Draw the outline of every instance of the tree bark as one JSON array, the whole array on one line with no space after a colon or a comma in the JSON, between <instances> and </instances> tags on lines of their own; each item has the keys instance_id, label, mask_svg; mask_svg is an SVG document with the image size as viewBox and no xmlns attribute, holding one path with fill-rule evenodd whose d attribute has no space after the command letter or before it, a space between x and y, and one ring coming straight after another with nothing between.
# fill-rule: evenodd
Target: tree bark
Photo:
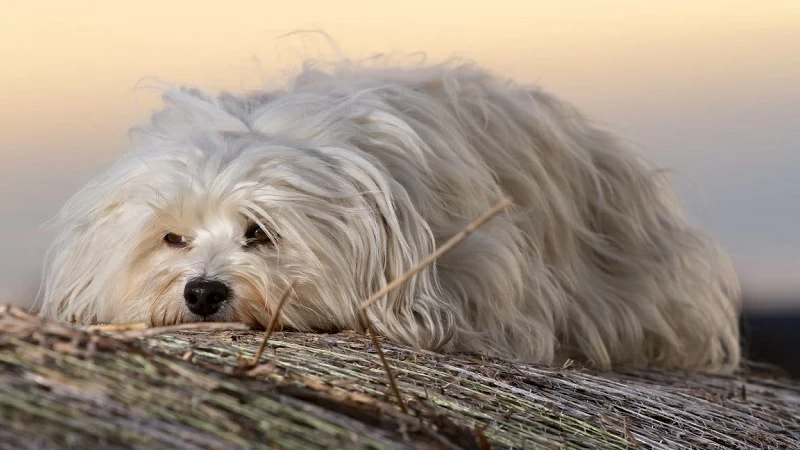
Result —
<instances>
[{"instance_id":1,"label":"tree bark","mask_svg":"<svg viewBox=\"0 0 800 450\"><path fill-rule=\"evenodd\" d=\"M648 370L601 374L576 366L558 369L518 364L471 355L441 355L408 349L383 341L382 346L409 414L402 414L370 338L353 333L325 334L275 332L257 367L247 367L264 334L246 330L138 330L102 332L40 320L16 308L0 308L0 448L145 448L149 449L264 448L297 449L336 448L662 448L800 448L800 385L796 381L744 371L732 377Z\"/></svg>"}]
</instances>

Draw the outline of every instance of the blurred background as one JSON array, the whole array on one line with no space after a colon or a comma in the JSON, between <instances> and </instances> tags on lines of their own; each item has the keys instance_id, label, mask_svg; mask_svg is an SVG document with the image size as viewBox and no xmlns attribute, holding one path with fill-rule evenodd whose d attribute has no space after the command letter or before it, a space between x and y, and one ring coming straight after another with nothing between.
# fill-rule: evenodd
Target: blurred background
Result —
<instances>
[{"instance_id":1,"label":"blurred background","mask_svg":"<svg viewBox=\"0 0 800 450\"><path fill-rule=\"evenodd\" d=\"M42 226L69 196L117 155L127 149L127 129L159 106L157 91L136 88L147 77L214 90L240 91L278 84L307 57L333 59L337 51L354 59L381 53L425 52L431 62L454 56L469 58L517 81L538 84L581 107L587 114L613 128L661 166L673 169L678 192L691 217L719 239L735 261L746 295L745 331L752 355L800 373L800 360L791 355L800 347L800 90L800 2L796 0L747 1L737 0L566 0L558 2L497 0L490 2L408 0L389 2L362 0L229 1L213 7L194 1L139 0L135 2L3 0L0 6L0 60L3 68L0 72L0 301L29 305L36 293L43 254L52 234ZM333 45L320 35L281 36L299 29L322 29L336 41Z\"/></svg>"}]
</instances>

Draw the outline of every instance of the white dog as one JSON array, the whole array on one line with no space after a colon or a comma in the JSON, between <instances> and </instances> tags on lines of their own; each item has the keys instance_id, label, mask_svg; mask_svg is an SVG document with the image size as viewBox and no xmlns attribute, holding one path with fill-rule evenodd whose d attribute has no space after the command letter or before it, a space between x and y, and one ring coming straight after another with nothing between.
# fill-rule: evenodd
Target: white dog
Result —
<instances>
[{"instance_id":1,"label":"white dog","mask_svg":"<svg viewBox=\"0 0 800 450\"><path fill-rule=\"evenodd\" d=\"M592 361L599 368L646 365L709 371L732 370L739 362L739 287L731 265L715 243L686 221L661 171L651 169L617 139L588 121L578 111L539 89L500 79L472 65L447 64L409 68L365 68L345 63L327 72L308 66L282 91L212 97L194 89L169 89L163 95L167 108L153 116L152 123L133 130L137 148L72 198L57 217L60 231L49 252L42 294L43 316L82 323L147 321L155 325L197 321L240 321L263 327L291 279L297 283L281 314L282 324L301 331L360 330L359 303L398 277L505 196L513 198L514 207L490 221L451 252L366 311L377 332L408 346L445 352L464 351L553 365L569 357Z\"/></svg>"}]
</instances>

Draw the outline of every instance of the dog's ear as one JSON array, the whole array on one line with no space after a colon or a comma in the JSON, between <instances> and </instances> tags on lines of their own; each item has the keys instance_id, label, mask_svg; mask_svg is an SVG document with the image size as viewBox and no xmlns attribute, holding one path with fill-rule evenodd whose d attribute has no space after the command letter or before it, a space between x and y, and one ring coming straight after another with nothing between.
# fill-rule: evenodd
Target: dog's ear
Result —
<instances>
[{"instance_id":1,"label":"dog's ear","mask_svg":"<svg viewBox=\"0 0 800 450\"><path fill-rule=\"evenodd\" d=\"M106 309L119 299L113 298L126 283L126 271L120 268L127 262L135 243L129 242L141 233L150 214L149 209L130 201L138 182L135 170L126 170L134 165L118 164L116 168L98 177L71 198L61 210L51 225L58 231L47 252L42 283L37 302L41 304L40 313L47 318L84 323L92 322L103 316ZM137 170L146 170L140 163Z\"/></svg>"},{"instance_id":2,"label":"dog's ear","mask_svg":"<svg viewBox=\"0 0 800 450\"><path fill-rule=\"evenodd\" d=\"M375 330L398 342L417 348L436 350L445 349L455 336L457 316L438 282L435 263L424 268L366 311ZM376 285L382 286L400 278L435 250L435 239L427 223L419 214L405 191L394 188L392 203L377 208L384 231L386 244L382 253L384 268L381 279Z\"/></svg>"}]
</instances>

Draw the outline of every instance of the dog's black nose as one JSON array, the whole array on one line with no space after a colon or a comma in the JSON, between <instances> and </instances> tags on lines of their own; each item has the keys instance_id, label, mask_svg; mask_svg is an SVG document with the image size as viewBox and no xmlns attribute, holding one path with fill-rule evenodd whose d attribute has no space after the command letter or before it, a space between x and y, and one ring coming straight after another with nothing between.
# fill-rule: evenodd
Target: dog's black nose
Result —
<instances>
[{"instance_id":1,"label":"dog's black nose","mask_svg":"<svg viewBox=\"0 0 800 450\"><path fill-rule=\"evenodd\" d=\"M221 304L229 298L229 290L225 284L219 281L202 278L195 278L188 281L185 286L184 292L184 296L187 307L193 313L205 317L213 314L217 312Z\"/></svg>"}]
</instances>

